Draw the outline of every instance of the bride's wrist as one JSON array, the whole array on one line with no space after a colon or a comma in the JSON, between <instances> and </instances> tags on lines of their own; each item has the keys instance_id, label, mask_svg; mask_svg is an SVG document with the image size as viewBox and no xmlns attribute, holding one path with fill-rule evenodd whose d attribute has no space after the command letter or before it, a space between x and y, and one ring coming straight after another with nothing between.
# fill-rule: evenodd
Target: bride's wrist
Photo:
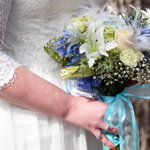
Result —
<instances>
[{"instance_id":1,"label":"bride's wrist","mask_svg":"<svg viewBox=\"0 0 150 150\"><path fill-rule=\"evenodd\" d=\"M64 120L68 122L77 126L83 127L82 122L81 124L82 120L81 122L79 115L80 115L81 108L82 109L81 107L82 103L81 105L82 101L82 97L72 96L70 98L70 102L69 109L67 115L66 115Z\"/></svg>"},{"instance_id":2,"label":"bride's wrist","mask_svg":"<svg viewBox=\"0 0 150 150\"><path fill-rule=\"evenodd\" d=\"M66 121L70 123L74 124L74 114L73 116L77 103L77 101L75 96L70 96L69 99L69 105L67 114L64 119Z\"/></svg>"}]
</instances>

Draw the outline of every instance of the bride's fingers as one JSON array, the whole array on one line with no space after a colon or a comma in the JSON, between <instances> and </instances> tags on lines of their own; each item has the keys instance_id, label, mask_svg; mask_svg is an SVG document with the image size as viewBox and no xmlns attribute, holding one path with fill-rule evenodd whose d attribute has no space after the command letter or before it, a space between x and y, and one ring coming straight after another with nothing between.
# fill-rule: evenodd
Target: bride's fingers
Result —
<instances>
[{"instance_id":1,"label":"bride's fingers","mask_svg":"<svg viewBox=\"0 0 150 150\"><path fill-rule=\"evenodd\" d=\"M101 142L112 150L115 150L115 146L102 134L101 138L99 139Z\"/></svg>"},{"instance_id":2,"label":"bride's fingers","mask_svg":"<svg viewBox=\"0 0 150 150\"><path fill-rule=\"evenodd\" d=\"M118 128L114 128L110 127L103 121L101 121L98 128L102 129L113 134L114 134L118 135L119 133L119 129Z\"/></svg>"},{"instance_id":3,"label":"bride's fingers","mask_svg":"<svg viewBox=\"0 0 150 150\"><path fill-rule=\"evenodd\" d=\"M98 140L108 147L112 150L115 150L115 146L105 137L99 129L97 129L93 131L93 134L96 136L97 140Z\"/></svg>"},{"instance_id":4,"label":"bride's fingers","mask_svg":"<svg viewBox=\"0 0 150 150\"><path fill-rule=\"evenodd\" d=\"M118 135L119 135L119 129L117 128L113 128L109 127L107 131L108 132Z\"/></svg>"}]
</instances>

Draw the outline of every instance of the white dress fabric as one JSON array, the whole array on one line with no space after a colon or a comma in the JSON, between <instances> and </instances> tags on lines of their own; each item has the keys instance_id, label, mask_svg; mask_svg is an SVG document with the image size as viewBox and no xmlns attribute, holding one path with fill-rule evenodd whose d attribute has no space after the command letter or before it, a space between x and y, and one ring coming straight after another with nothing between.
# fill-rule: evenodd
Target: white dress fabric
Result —
<instances>
[{"instance_id":1,"label":"white dress fabric","mask_svg":"<svg viewBox=\"0 0 150 150\"><path fill-rule=\"evenodd\" d=\"M59 34L62 28L59 24L63 24L64 18L72 13L73 11L76 12L81 4L85 5L90 4L90 0L69 0L13 0L12 2L11 9L9 15L7 29L5 36L5 45L6 49L5 52L9 57L13 58L22 65L34 72L38 75L65 90L65 86L64 82L60 78L58 68L56 63L44 52L43 48L46 43L51 35L55 35ZM96 140L94 136L88 133L82 129L56 119L57 118L51 118L43 114L24 109L8 103L5 99L0 98L0 149L3 150L97 150L101 149L101 144ZM0 8L2 7L1 2L6 2L10 3L10 0L0 0ZM7 20L1 17L0 24L1 24ZM3 40L4 36L4 32L1 32L0 36ZM6 26L3 26L4 30L6 30ZM18 65L16 62L14 69Z\"/></svg>"}]
</instances>

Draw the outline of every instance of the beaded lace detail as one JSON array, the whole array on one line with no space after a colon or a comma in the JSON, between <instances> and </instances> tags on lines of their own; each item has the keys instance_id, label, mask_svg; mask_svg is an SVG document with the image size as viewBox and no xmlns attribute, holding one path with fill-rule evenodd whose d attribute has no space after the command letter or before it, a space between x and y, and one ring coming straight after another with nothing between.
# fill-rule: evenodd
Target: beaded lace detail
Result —
<instances>
[{"instance_id":1,"label":"beaded lace detail","mask_svg":"<svg viewBox=\"0 0 150 150\"><path fill-rule=\"evenodd\" d=\"M2 89L10 85L11 85L11 84L14 80L15 77L16 79L16 71L15 71L17 67L21 66L20 65L12 59L5 54L5 53L0 50L0 89Z\"/></svg>"}]
</instances>

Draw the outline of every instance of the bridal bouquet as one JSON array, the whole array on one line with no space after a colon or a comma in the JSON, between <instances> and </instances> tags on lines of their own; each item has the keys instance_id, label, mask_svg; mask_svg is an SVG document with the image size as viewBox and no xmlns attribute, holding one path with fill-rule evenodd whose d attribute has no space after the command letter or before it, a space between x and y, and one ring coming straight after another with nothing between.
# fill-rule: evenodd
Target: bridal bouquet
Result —
<instances>
[{"instance_id":1,"label":"bridal bouquet","mask_svg":"<svg viewBox=\"0 0 150 150\"><path fill-rule=\"evenodd\" d=\"M64 29L61 35L57 37L52 37L44 48L47 53L61 66L60 73L62 79L67 79L68 83L68 92L75 95L85 96L97 100L101 100L110 104L109 108L104 119L108 125L115 128L119 128L120 131L119 136L117 136L104 132L108 139L117 146L118 144L118 149L122 150L126 150L130 149L135 150L139 150L138 131L134 110L129 97L136 98L136 100L142 99L149 100L150 98L150 25L150 10L145 11L141 10L137 10L131 6L129 13L118 14L109 7L106 8L99 10L92 8L87 8L88 11L82 15L71 19ZM104 146L104 149L107 150L108 148Z\"/></svg>"}]
</instances>

